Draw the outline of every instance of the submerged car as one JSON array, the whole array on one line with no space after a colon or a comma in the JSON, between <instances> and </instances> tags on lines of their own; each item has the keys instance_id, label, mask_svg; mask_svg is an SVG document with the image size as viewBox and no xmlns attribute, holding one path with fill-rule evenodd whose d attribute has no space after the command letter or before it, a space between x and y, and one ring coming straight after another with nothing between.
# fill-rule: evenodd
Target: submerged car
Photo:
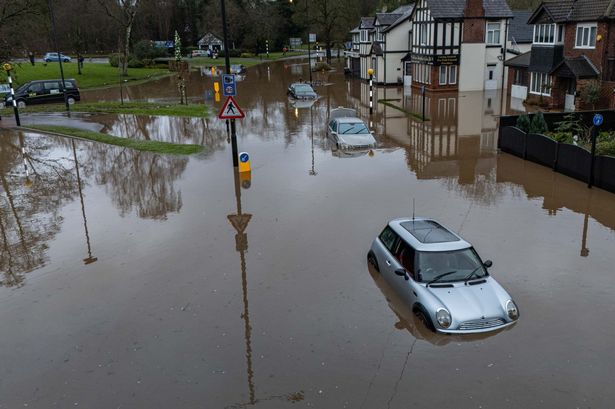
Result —
<instances>
[{"instance_id":1,"label":"submerged car","mask_svg":"<svg viewBox=\"0 0 615 409\"><path fill-rule=\"evenodd\" d=\"M43 60L46 62L57 62L61 60L61 61L66 63L71 62L71 57L67 56L63 54L59 54L55 52L49 52L44 55Z\"/></svg>"},{"instance_id":2,"label":"submerged car","mask_svg":"<svg viewBox=\"0 0 615 409\"><path fill-rule=\"evenodd\" d=\"M230 73L233 74L244 74L247 70L245 66L241 64L231 64L230 69Z\"/></svg>"},{"instance_id":3,"label":"submerged car","mask_svg":"<svg viewBox=\"0 0 615 409\"><path fill-rule=\"evenodd\" d=\"M471 244L452 231L434 220L426 218L403 218L390 221L378 237L373 242L367 257L368 261L400 296L408 306L427 327L438 332L456 334L485 332L501 329L515 323L519 317L519 311L514 301L504 288L500 286L487 270L493 263L489 260L483 262Z\"/></svg>"},{"instance_id":4,"label":"submerged car","mask_svg":"<svg viewBox=\"0 0 615 409\"><path fill-rule=\"evenodd\" d=\"M367 126L357 115L355 110L347 108L341 108L332 109L330 113L327 133L330 139L332 139L338 149L369 149L376 146L376 140Z\"/></svg>"},{"instance_id":5,"label":"submerged car","mask_svg":"<svg viewBox=\"0 0 615 409\"><path fill-rule=\"evenodd\" d=\"M292 83L288 88L287 94L293 98L301 100L313 100L317 99L317 95L311 85L306 83Z\"/></svg>"}]
</instances>

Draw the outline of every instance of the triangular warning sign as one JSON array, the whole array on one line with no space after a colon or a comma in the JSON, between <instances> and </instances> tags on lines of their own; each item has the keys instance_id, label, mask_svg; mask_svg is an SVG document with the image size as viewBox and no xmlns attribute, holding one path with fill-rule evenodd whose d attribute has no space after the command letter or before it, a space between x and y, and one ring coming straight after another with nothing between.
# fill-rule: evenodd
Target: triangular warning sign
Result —
<instances>
[{"instance_id":1,"label":"triangular warning sign","mask_svg":"<svg viewBox=\"0 0 615 409\"><path fill-rule=\"evenodd\" d=\"M230 222L235 229L236 229L238 233L243 233L247 227L250 220L252 216L251 214L238 214L234 215L228 215L227 217Z\"/></svg>"},{"instance_id":2,"label":"triangular warning sign","mask_svg":"<svg viewBox=\"0 0 615 409\"><path fill-rule=\"evenodd\" d=\"M244 118L245 116L243 112L239 107L237 103L231 95L226 100L221 109L218 116L221 119L235 119Z\"/></svg>"}]
</instances>

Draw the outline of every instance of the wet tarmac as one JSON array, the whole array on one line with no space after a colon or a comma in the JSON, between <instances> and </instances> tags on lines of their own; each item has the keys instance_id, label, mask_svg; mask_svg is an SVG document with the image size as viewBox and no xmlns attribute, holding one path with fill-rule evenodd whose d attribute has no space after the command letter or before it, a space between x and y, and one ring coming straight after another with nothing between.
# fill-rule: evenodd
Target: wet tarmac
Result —
<instances>
[{"instance_id":1,"label":"wet tarmac","mask_svg":"<svg viewBox=\"0 0 615 409\"><path fill-rule=\"evenodd\" d=\"M252 170L250 180L233 172L225 125L216 119L188 120L140 117L128 120L107 115L85 121L124 135L205 144L209 153L191 157L163 156L97 144L0 129L0 318L3 347L0 351L0 408L63 408L289 408L609 408L615 396L608 380L613 372L614 302L615 196L496 150L500 95L430 95L426 109L431 121L424 124L381 102L371 121L380 146L371 153L348 155L333 149L323 130L328 110L341 105L355 107L368 119L367 86L344 78L340 71L318 75L320 99L311 107L294 108L285 97L287 82L307 77L305 64L282 63L252 67L238 87L238 102L248 117L238 122L239 149L251 154ZM519 323L500 333L467 337L434 335L425 329L365 261L370 243L390 218L411 215L414 198L417 215L434 217L463 234L484 257L495 261L491 272L514 297L522 314ZM172 77L126 91L133 98L173 98ZM375 93L400 108L416 112L420 99L397 88ZM211 78L195 73L188 88L195 99L211 86ZM86 94L83 98L115 98L109 90Z\"/></svg>"}]
</instances>

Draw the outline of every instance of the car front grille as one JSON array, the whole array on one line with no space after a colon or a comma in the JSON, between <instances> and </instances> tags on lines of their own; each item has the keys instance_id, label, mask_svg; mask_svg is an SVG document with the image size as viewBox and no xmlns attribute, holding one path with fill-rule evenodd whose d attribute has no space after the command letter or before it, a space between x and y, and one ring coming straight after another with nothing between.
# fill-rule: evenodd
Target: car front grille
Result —
<instances>
[{"instance_id":1,"label":"car front grille","mask_svg":"<svg viewBox=\"0 0 615 409\"><path fill-rule=\"evenodd\" d=\"M462 330L475 330L496 327L505 324L505 320L501 318L494 318L490 319L483 319L471 321L467 321L460 324L459 329Z\"/></svg>"}]
</instances>

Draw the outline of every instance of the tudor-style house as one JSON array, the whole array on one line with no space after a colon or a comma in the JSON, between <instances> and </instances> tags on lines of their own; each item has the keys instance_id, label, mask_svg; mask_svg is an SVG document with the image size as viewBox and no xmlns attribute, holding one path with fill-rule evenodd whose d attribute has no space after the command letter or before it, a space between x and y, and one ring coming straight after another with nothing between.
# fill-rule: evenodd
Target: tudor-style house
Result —
<instances>
[{"instance_id":1,"label":"tudor-style house","mask_svg":"<svg viewBox=\"0 0 615 409\"><path fill-rule=\"evenodd\" d=\"M418 0L411 16L412 23L411 54L405 58L405 64L411 65L405 69L412 74L412 86L419 86L434 91L446 90L453 91L478 91L502 88L504 72L504 52L506 45L508 21L512 17L512 13L505 0Z\"/></svg>"},{"instance_id":2,"label":"tudor-style house","mask_svg":"<svg viewBox=\"0 0 615 409\"><path fill-rule=\"evenodd\" d=\"M545 2L538 6L527 22L534 27L533 45L530 52L509 61L509 78L518 97L523 98L522 90L526 90L526 98L529 102L542 104L555 108L570 110L598 107L613 107L615 91L615 0L566 0L554 2ZM580 97L583 90L590 80L600 86L600 99L594 104L588 104Z\"/></svg>"}]
</instances>

